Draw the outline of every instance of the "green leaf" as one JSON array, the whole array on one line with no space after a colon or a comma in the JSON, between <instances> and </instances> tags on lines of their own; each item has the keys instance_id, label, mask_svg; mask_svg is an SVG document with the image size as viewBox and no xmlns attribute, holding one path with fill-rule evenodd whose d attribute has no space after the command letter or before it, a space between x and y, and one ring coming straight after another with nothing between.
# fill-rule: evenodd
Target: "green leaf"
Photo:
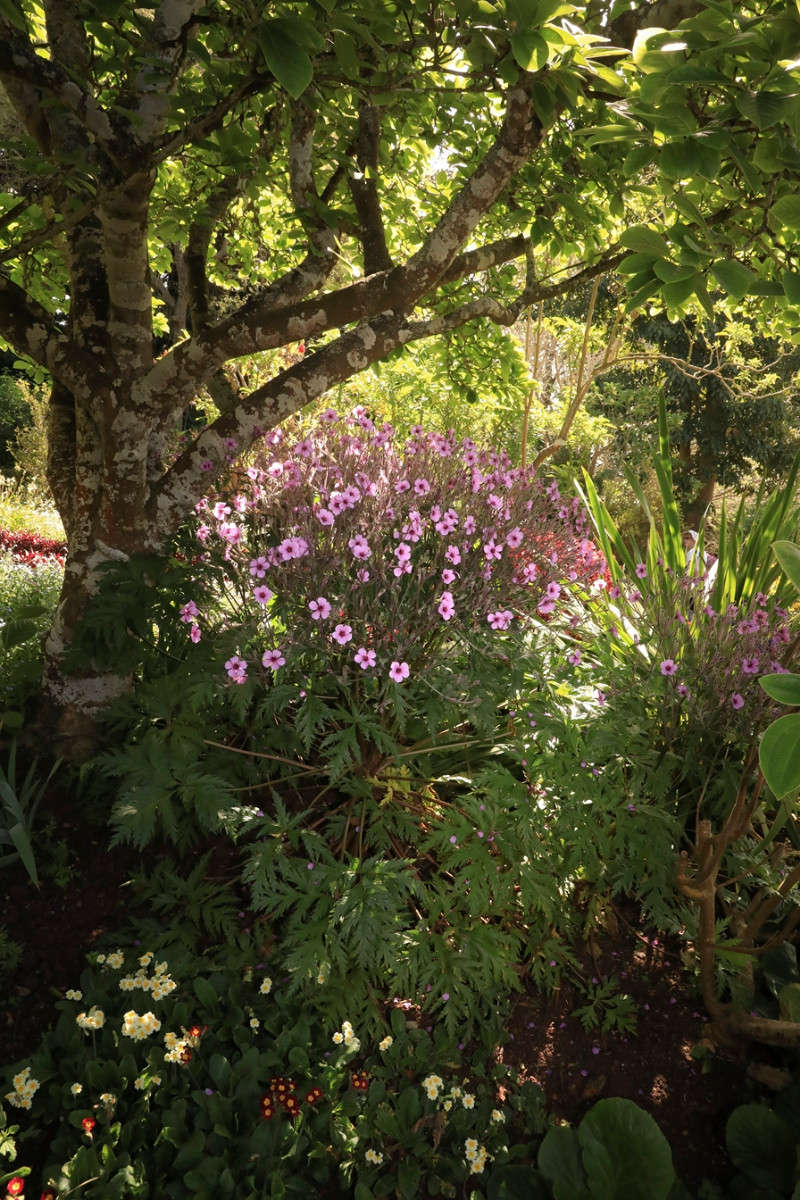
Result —
<instances>
[{"instance_id":1,"label":"green leaf","mask_svg":"<svg viewBox=\"0 0 800 1200\"><path fill-rule=\"evenodd\" d=\"M593 1200L666 1200L675 1181L670 1147L653 1118L628 1099L611 1098L598 1102L582 1121L577 1133L583 1150L583 1159Z\"/></svg>"},{"instance_id":2,"label":"green leaf","mask_svg":"<svg viewBox=\"0 0 800 1200\"><path fill-rule=\"evenodd\" d=\"M711 272L727 293L740 301L747 293L755 279L755 275L746 267L733 259L719 260L711 266Z\"/></svg>"},{"instance_id":3,"label":"green leaf","mask_svg":"<svg viewBox=\"0 0 800 1200\"><path fill-rule=\"evenodd\" d=\"M212 1012L216 1011L219 1003L219 997L216 991L207 979L199 975L194 982L194 992L201 1005L208 1010Z\"/></svg>"},{"instance_id":4,"label":"green leaf","mask_svg":"<svg viewBox=\"0 0 800 1200\"><path fill-rule=\"evenodd\" d=\"M765 91L759 91L748 94L738 96L735 101L737 109L745 118L753 123L759 131L764 131L791 115L793 106L787 97L780 93Z\"/></svg>"},{"instance_id":5,"label":"green leaf","mask_svg":"<svg viewBox=\"0 0 800 1200\"><path fill-rule=\"evenodd\" d=\"M542 69L548 62L550 51L549 45L539 33L527 30L511 35L510 44L515 61L524 70L533 72Z\"/></svg>"},{"instance_id":6,"label":"green leaf","mask_svg":"<svg viewBox=\"0 0 800 1200\"><path fill-rule=\"evenodd\" d=\"M668 308L678 308L694 295L697 276L693 273L691 277L665 284L661 291Z\"/></svg>"},{"instance_id":7,"label":"green leaf","mask_svg":"<svg viewBox=\"0 0 800 1200\"><path fill-rule=\"evenodd\" d=\"M9 22L9 23L22 32L27 32L25 23L22 17L15 7L11 0L0 0L0 12Z\"/></svg>"},{"instance_id":8,"label":"green leaf","mask_svg":"<svg viewBox=\"0 0 800 1200\"><path fill-rule=\"evenodd\" d=\"M307 53L286 32L278 20L265 21L260 24L258 33L260 46L267 66L276 79L294 99L298 99L311 82L313 75L312 63Z\"/></svg>"},{"instance_id":9,"label":"green leaf","mask_svg":"<svg viewBox=\"0 0 800 1200\"><path fill-rule=\"evenodd\" d=\"M637 146L630 150L626 156L623 165L623 172L627 180L636 175L652 162L654 157L654 148L649 145L645 146Z\"/></svg>"},{"instance_id":10,"label":"green leaf","mask_svg":"<svg viewBox=\"0 0 800 1200\"><path fill-rule=\"evenodd\" d=\"M624 231L619 240L622 246L633 251L652 255L656 257L669 257L669 248L665 238L659 233L645 225L638 225Z\"/></svg>"},{"instance_id":11,"label":"green leaf","mask_svg":"<svg viewBox=\"0 0 800 1200\"><path fill-rule=\"evenodd\" d=\"M772 698L783 704L800 706L800 675L779 673L763 676L759 679L759 683L763 690Z\"/></svg>"},{"instance_id":12,"label":"green leaf","mask_svg":"<svg viewBox=\"0 0 800 1200\"><path fill-rule=\"evenodd\" d=\"M800 273L789 270L785 270L782 276L782 280L783 290L790 303L794 305L800 305Z\"/></svg>"},{"instance_id":13,"label":"green leaf","mask_svg":"<svg viewBox=\"0 0 800 1200\"><path fill-rule=\"evenodd\" d=\"M773 543L772 549L781 567L797 591L800 592L800 546L785 540L779 540Z\"/></svg>"},{"instance_id":14,"label":"green leaf","mask_svg":"<svg viewBox=\"0 0 800 1200\"><path fill-rule=\"evenodd\" d=\"M776 231L786 228L800 232L800 194L785 194L773 203L768 213L768 222L771 228Z\"/></svg>"},{"instance_id":15,"label":"green leaf","mask_svg":"<svg viewBox=\"0 0 800 1200\"><path fill-rule=\"evenodd\" d=\"M800 714L789 714L780 718L767 728L762 738L759 748L759 762L767 783L776 797L780 798L800 788Z\"/></svg>"},{"instance_id":16,"label":"green leaf","mask_svg":"<svg viewBox=\"0 0 800 1200\"><path fill-rule=\"evenodd\" d=\"M539 1149L537 1164L542 1175L553 1187L553 1193L556 1200L589 1200L586 1177L581 1160L580 1145L576 1131L564 1126L553 1126L548 1131Z\"/></svg>"},{"instance_id":17,"label":"green leaf","mask_svg":"<svg viewBox=\"0 0 800 1200\"><path fill-rule=\"evenodd\" d=\"M765 1106L754 1103L738 1107L731 1115L726 1128L726 1147L735 1166L757 1187L775 1190L784 1195L792 1186L796 1156L794 1138L785 1123Z\"/></svg>"},{"instance_id":18,"label":"green leaf","mask_svg":"<svg viewBox=\"0 0 800 1200\"><path fill-rule=\"evenodd\" d=\"M662 174L668 179L675 181L689 179L701 170L702 160L696 144L692 139L687 138L669 142L663 148L659 157L659 164Z\"/></svg>"},{"instance_id":19,"label":"green leaf","mask_svg":"<svg viewBox=\"0 0 800 1200\"><path fill-rule=\"evenodd\" d=\"M422 1165L410 1156L400 1160L398 1167L398 1190L403 1200L416 1200L422 1174Z\"/></svg>"}]
</instances>

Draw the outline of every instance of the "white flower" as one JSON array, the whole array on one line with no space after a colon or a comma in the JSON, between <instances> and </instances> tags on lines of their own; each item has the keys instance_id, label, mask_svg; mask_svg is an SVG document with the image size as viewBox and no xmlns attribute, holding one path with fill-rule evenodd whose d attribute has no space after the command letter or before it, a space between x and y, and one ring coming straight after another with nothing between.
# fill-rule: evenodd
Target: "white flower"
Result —
<instances>
[{"instance_id":1,"label":"white flower","mask_svg":"<svg viewBox=\"0 0 800 1200\"><path fill-rule=\"evenodd\" d=\"M393 1036L387 1035L379 1044L379 1049L383 1051L387 1050L393 1043Z\"/></svg>"},{"instance_id":2,"label":"white flower","mask_svg":"<svg viewBox=\"0 0 800 1200\"><path fill-rule=\"evenodd\" d=\"M265 995L269 994L272 988L272 981L270 977L265 977L262 982L259 988L259 993Z\"/></svg>"},{"instance_id":3,"label":"white flower","mask_svg":"<svg viewBox=\"0 0 800 1200\"><path fill-rule=\"evenodd\" d=\"M491 1118L492 1122L499 1123L505 1123L506 1117L504 1113L500 1110L495 1109L492 1111Z\"/></svg>"},{"instance_id":4,"label":"white flower","mask_svg":"<svg viewBox=\"0 0 800 1200\"><path fill-rule=\"evenodd\" d=\"M383 1153L374 1151L372 1149L368 1149L365 1155L366 1161L375 1165L379 1165L384 1161L384 1157Z\"/></svg>"}]
</instances>

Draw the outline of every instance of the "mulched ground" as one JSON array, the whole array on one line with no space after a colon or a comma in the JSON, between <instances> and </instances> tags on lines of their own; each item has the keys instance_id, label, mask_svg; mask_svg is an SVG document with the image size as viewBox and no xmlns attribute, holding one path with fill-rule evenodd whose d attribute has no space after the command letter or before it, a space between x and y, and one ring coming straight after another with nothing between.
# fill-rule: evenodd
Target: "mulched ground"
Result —
<instances>
[{"instance_id":1,"label":"mulched ground","mask_svg":"<svg viewBox=\"0 0 800 1200\"><path fill-rule=\"evenodd\" d=\"M508 1024L509 1040L503 1051L504 1060L541 1084L553 1115L575 1124L599 1097L618 1096L633 1099L655 1117L670 1143L679 1175L693 1191L705 1177L722 1183L731 1171L723 1149L726 1118L737 1104L752 1099L757 1090L747 1075L747 1063L692 1057L702 1037L704 1018L690 978L680 960L680 945L649 934L632 913L620 911L615 932L599 931L585 955L582 973L586 979L614 978L636 1003L637 1024L635 1033L585 1031L573 1012L587 1001L577 988L566 982L550 1000L532 991L515 996ZM85 954L131 918L130 893L122 887L138 865L138 855L123 849L108 853L105 830L86 824L86 815L57 795L41 808L55 817L55 837L66 841L69 854L58 881L46 875L38 891L15 866L0 873L0 923L23 948L22 960L0 980L0 1067L31 1053L54 1016L53 1001L75 985L85 964ZM46 846L41 859L46 872L48 856Z\"/></svg>"}]
</instances>

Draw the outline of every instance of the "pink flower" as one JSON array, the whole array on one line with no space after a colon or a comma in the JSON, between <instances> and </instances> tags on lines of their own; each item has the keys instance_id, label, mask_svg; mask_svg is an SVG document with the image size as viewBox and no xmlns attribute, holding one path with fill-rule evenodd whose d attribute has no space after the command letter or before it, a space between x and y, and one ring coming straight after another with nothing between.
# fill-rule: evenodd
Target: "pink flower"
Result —
<instances>
[{"instance_id":1,"label":"pink flower","mask_svg":"<svg viewBox=\"0 0 800 1200\"><path fill-rule=\"evenodd\" d=\"M196 604L193 600L189 600L180 610L181 621L185 623L191 623L198 614L198 609Z\"/></svg>"},{"instance_id":2,"label":"pink flower","mask_svg":"<svg viewBox=\"0 0 800 1200\"><path fill-rule=\"evenodd\" d=\"M561 587L557 582L552 582L547 585L546 594L547 599L552 600L557 600L561 593Z\"/></svg>"},{"instance_id":3,"label":"pink flower","mask_svg":"<svg viewBox=\"0 0 800 1200\"><path fill-rule=\"evenodd\" d=\"M359 534L349 540L348 545L354 557L359 560L364 561L373 555L364 535Z\"/></svg>"},{"instance_id":4,"label":"pink flower","mask_svg":"<svg viewBox=\"0 0 800 1200\"><path fill-rule=\"evenodd\" d=\"M741 694L735 691L731 697L731 702L732 706L735 710L739 710L743 707L745 702Z\"/></svg>"},{"instance_id":5,"label":"pink flower","mask_svg":"<svg viewBox=\"0 0 800 1200\"><path fill-rule=\"evenodd\" d=\"M635 573L638 578L642 579L647 577L647 566L643 563L638 563L635 567Z\"/></svg>"},{"instance_id":6,"label":"pink flower","mask_svg":"<svg viewBox=\"0 0 800 1200\"><path fill-rule=\"evenodd\" d=\"M257 558L250 561L249 571L252 577L264 578L268 567L268 563L264 556L260 556Z\"/></svg>"},{"instance_id":7,"label":"pink flower","mask_svg":"<svg viewBox=\"0 0 800 1200\"><path fill-rule=\"evenodd\" d=\"M320 420L327 424L332 424L338 420L338 414L335 409L329 407L320 414Z\"/></svg>"},{"instance_id":8,"label":"pink flower","mask_svg":"<svg viewBox=\"0 0 800 1200\"><path fill-rule=\"evenodd\" d=\"M582 656L580 650L576 649L574 652L569 655L568 659L569 663L576 666L580 664Z\"/></svg>"},{"instance_id":9,"label":"pink flower","mask_svg":"<svg viewBox=\"0 0 800 1200\"><path fill-rule=\"evenodd\" d=\"M523 540L523 535L519 527L516 527L510 531L506 537L506 543L510 548L515 549L521 545Z\"/></svg>"},{"instance_id":10,"label":"pink flower","mask_svg":"<svg viewBox=\"0 0 800 1200\"><path fill-rule=\"evenodd\" d=\"M262 663L265 668L276 671L285 664L285 658L280 648L276 648L265 652L262 657Z\"/></svg>"},{"instance_id":11,"label":"pink flower","mask_svg":"<svg viewBox=\"0 0 800 1200\"><path fill-rule=\"evenodd\" d=\"M662 660L660 664L660 671L663 676L673 676L677 670L677 666L674 660L667 658L669 659Z\"/></svg>"},{"instance_id":12,"label":"pink flower","mask_svg":"<svg viewBox=\"0 0 800 1200\"><path fill-rule=\"evenodd\" d=\"M225 668L229 677L237 684L245 683L246 678L247 662L235 654L230 659L225 662Z\"/></svg>"},{"instance_id":13,"label":"pink flower","mask_svg":"<svg viewBox=\"0 0 800 1200\"><path fill-rule=\"evenodd\" d=\"M485 556L489 561L494 560L499 560L502 555L502 546L497 544L492 536L488 543L484 544L483 548Z\"/></svg>"},{"instance_id":14,"label":"pink flower","mask_svg":"<svg viewBox=\"0 0 800 1200\"><path fill-rule=\"evenodd\" d=\"M455 608L452 593L446 590L443 594L437 610L440 615L445 621L449 621L454 614Z\"/></svg>"},{"instance_id":15,"label":"pink flower","mask_svg":"<svg viewBox=\"0 0 800 1200\"><path fill-rule=\"evenodd\" d=\"M361 646L354 656L354 660L361 668L365 670L370 667L374 667L376 663L376 651Z\"/></svg>"},{"instance_id":16,"label":"pink flower","mask_svg":"<svg viewBox=\"0 0 800 1200\"><path fill-rule=\"evenodd\" d=\"M406 662L392 661L389 671L390 678L396 683L400 683L408 677L410 673L410 668Z\"/></svg>"},{"instance_id":17,"label":"pink flower","mask_svg":"<svg viewBox=\"0 0 800 1200\"><path fill-rule=\"evenodd\" d=\"M369 581L370 577L370 572L367 570L362 568L357 571L357 578L361 583L365 583Z\"/></svg>"},{"instance_id":18,"label":"pink flower","mask_svg":"<svg viewBox=\"0 0 800 1200\"><path fill-rule=\"evenodd\" d=\"M456 573L450 569L444 569L442 572L442 579L445 584L451 584L456 578Z\"/></svg>"},{"instance_id":19,"label":"pink flower","mask_svg":"<svg viewBox=\"0 0 800 1200\"><path fill-rule=\"evenodd\" d=\"M411 486L410 482L406 479L404 479L399 481L395 486L395 491L397 494L401 494L409 490Z\"/></svg>"},{"instance_id":20,"label":"pink flower","mask_svg":"<svg viewBox=\"0 0 800 1200\"><path fill-rule=\"evenodd\" d=\"M471 535L475 532L476 524L474 517L468 514L464 522L464 531L466 535Z\"/></svg>"},{"instance_id":21,"label":"pink flower","mask_svg":"<svg viewBox=\"0 0 800 1200\"><path fill-rule=\"evenodd\" d=\"M745 658L742 662L742 672L749 675L753 675L757 674L760 668L760 663L758 657L753 657L751 658Z\"/></svg>"},{"instance_id":22,"label":"pink flower","mask_svg":"<svg viewBox=\"0 0 800 1200\"><path fill-rule=\"evenodd\" d=\"M331 640L335 641L341 645L344 645L352 639L352 629L350 625L339 623L335 628L331 635Z\"/></svg>"},{"instance_id":23,"label":"pink flower","mask_svg":"<svg viewBox=\"0 0 800 1200\"><path fill-rule=\"evenodd\" d=\"M260 585L253 589L253 596L257 603L262 604L266 604L274 597L274 592L268 587L264 585Z\"/></svg>"},{"instance_id":24,"label":"pink flower","mask_svg":"<svg viewBox=\"0 0 800 1200\"><path fill-rule=\"evenodd\" d=\"M505 630L509 628L510 623L513 618L513 613L509 610L496 610L498 611L488 613L487 620L493 630Z\"/></svg>"},{"instance_id":25,"label":"pink flower","mask_svg":"<svg viewBox=\"0 0 800 1200\"><path fill-rule=\"evenodd\" d=\"M532 583L536 578L538 574L538 570L535 564L529 563L524 568L522 574L525 582Z\"/></svg>"},{"instance_id":26,"label":"pink flower","mask_svg":"<svg viewBox=\"0 0 800 1200\"><path fill-rule=\"evenodd\" d=\"M222 521L224 517L230 514L231 510L230 506L221 501L215 503L212 509L212 514L217 521Z\"/></svg>"},{"instance_id":27,"label":"pink flower","mask_svg":"<svg viewBox=\"0 0 800 1200\"><path fill-rule=\"evenodd\" d=\"M449 545L445 554L445 559L454 565L458 565L461 561L461 553L457 545L453 544Z\"/></svg>"},{"instance_id":28,"label":"pink flower","mask_svg":"<svg viewBox=\"0 0 800 1200\"><path fill-rule=\"evenodd\" d=\"M689 698L690 694L690 689L684 684L682 683L677 686L677 692L681 699L685 699Z\"/></svg>"},{"instance_id":29,"label":"pink flower","mask_svg":"<svg viewBox=\"0 0 800 1200\"><path fill-rule=\"evenodd\" d=\"M193 643L198 643L201 639L201 632L200 628L197 624L193 624L190 630L190 638Z\"/></svg>"},{"instance_id":30,"label":"pink flower","mask_svg":"<svg viewBox=\"0 0 800 1200\"><path fill-rule=\"evenodd\" d=\"M330 614L331 610L331 606L328 600L324 597L320 596L316 600L312 600L308 606L314 620L326 619Z\"/></svg>"},{"instance_id":31,"label":"pink flower","mask_svg":"<svg viewBox=\"0 0 800 1200\"><path fill-rule=\"evenodd\" d=\"M327 527L333 525L335 520L333 513L327 509L321 507L316 513L316 517L320 524Z\"/></svg>"},{"instance_id":32,"label":"pink flower","mask_svg":"<svg viewBox=\"0 0 800 1200\"><path fill-rule=\"evenodd\" d=\"M416 495L423 496L430 492L430 483L425 477L419 477L414 480L414 490Z\"/></svg>"},{"instance_id":33,"label":"pink flower","mask_svg":"<svg viewBox=\"0 0 800 1200\"><path fill-rule=\"evenodd\" d=\"M542 599L537 606L537 611L543 615L548 615L554 613L556 606L555 601L550 599Z\"/></svg>"}]
</instances>

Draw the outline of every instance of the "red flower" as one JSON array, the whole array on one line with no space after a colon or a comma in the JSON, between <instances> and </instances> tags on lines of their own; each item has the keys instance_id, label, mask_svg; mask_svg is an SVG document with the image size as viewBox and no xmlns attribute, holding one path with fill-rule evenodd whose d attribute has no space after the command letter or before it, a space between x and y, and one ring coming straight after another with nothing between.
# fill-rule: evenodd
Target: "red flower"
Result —
<instances>
[{"instance_id":1,"label":"red flower","mask_svg":"<svg viewBox=\"0 0 800 1200\"><path fill-rule=\"evenodd\" d=\"M13 1177L6 1183L7 1195L12 1196L19 1196L24 1192L25 1180L21 1177Z\"/></svg>"},{"instance_id":2,"label":"red flower","mask_svg":"<svg viewBox=\"0 0 800 1200\"><path fill-rule=\"evenodd\" d=\"M352 1084L355 1089L365 1091L369 1088L369 1082L367 1073L363 1071L356 1071L352 1073Z\"/></svg>"},{"instance_id":3,"label":"red flower","mask_svg":"<svg viewBox=\"0 0 800 1200\"><path fill-rule=\"evenodd\" d=\"M40 1200L57 1200L56 1193L51 1189L47 1189L41 1193Z\"/></svg>"},{"instance_id":4,"label":"red flower","mask_svg":"<svg viewBox=\"0 0 800 1200\"><path fill-rule=\"evenodd\" d=\"M81 1124L84 1130L89 1135L96 1125L96 1121L91 1117L86 1117L82 1119Z\"/></svg>"},{"instance_id":5,"label":"red flower","mask_svg":"<svg viewBox=\"0 0 800 1200\"><path fill-rule=\"evenodd\" d=\"M269 1120L274 1116L274 1105L272 1095L271 1093L267 1093L262 1097L260 1102L262 1115L263 1118Z\"/></svg>"},{"instance_id":6,"label":"red flower","mask_svg":"<svg viewBox=\"0 0 800 1200\"><path fill-rule=\"evenodd\" d=\"M199 1025L194 1025L190 1027L188 1033L194 1038L199 1038L202 1036L203 1030Z\"/></svg>"},{"instance_id":7,"label":"red flower","mask_svg":"<svg viewBox=\"0 0 800 1200\"><path fill-rule=\"evenodd\" d=\"M314 1086L306 1095L305 1099L308 1104L312 1105L323 1096L323 1090L318 1086Z\"/></svg>"},{"instance_id":8,"label":"red flower","mask_svg":"<svg viewBox=\"0 0 800 1200\"><path fill-rule=\"evenodd\" d=\"M188 1049L184 1049L181 1053L180 1057L180 1061L184 1063L188 1063L192 1058L192 1053Z\"/></svg>"},{"instance_id":9,"label":"red flower","mask_svg":"<svg viewBox=\"0 0 800 1200\"><path fill-rule=\"evenodd\" d=\"M279 1097L279 1101L282 1105L288 1114L292 1117L299 1115L300 1109L299 1103L297 1099L294 1095L288 1095L284 1097Z\"/></svg>"}]
</instances>

